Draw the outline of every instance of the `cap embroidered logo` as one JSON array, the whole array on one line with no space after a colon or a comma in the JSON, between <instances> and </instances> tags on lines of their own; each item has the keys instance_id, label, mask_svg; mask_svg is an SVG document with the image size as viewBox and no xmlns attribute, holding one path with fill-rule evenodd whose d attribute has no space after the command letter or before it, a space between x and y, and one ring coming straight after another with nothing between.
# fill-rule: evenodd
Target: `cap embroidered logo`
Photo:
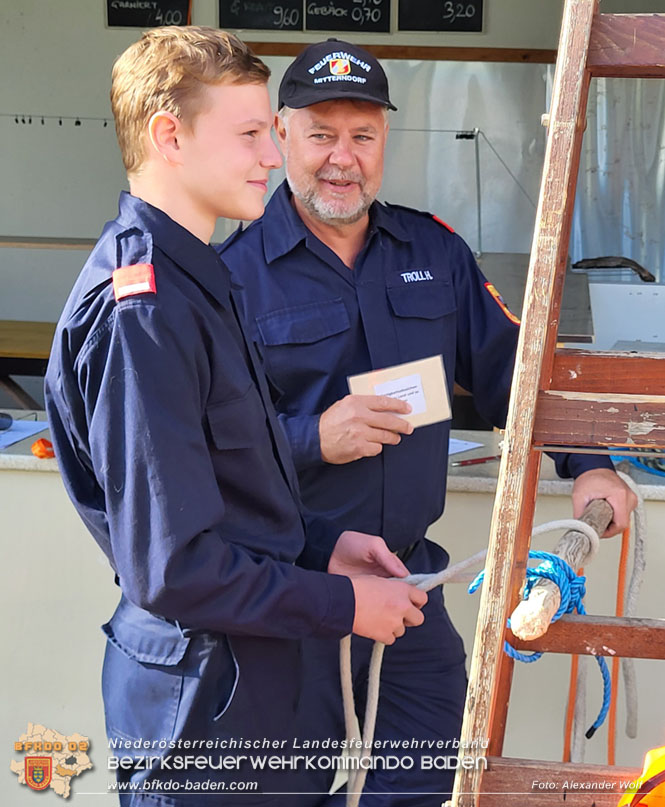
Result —
<instances>
[{"instance_id":1,"label":"cap embroidered logo","mask_svg":"<svg viewBox=\"0 0 665 807\"><path fill-rule=\"evenodd\" d=\"M332 75L345 75L351 73L351 68L350 63L348 59L334 59L329 62L329 68Z\"/></svg>"}]
</instances>

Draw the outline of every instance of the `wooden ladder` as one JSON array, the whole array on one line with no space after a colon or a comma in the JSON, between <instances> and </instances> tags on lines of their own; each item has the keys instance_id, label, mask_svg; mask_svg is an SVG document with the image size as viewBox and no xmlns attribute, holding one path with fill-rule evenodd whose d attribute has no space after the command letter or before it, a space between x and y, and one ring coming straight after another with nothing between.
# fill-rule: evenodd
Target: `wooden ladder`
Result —
<instances>
[{"instance_id":1,"label":"wooden ladder","mask_svg":"<svg viewBox=\"0 0 665 807\"><path fill-rule=\"evenodd\" d=\"M618 656L665 659L665 620L564 616L539 640L519 644L505 628L507 617L520 599L529 547L543 446L641 446L665 450L665 355L569 350L555 347L589 88L591 77L665 77L665 14L598 14L598 0L566 0L548 126L548 137L504 447L491 526L490 545L473 652L460 746L473 758L488 754L488 770L481 765L457 770L452 807L503 807L526 804L530 807L563 802L561 785L565 779L589 782L637 778L637 771L599 766L512 759L501 757L514 663L502 651L505 637L519 649L584 654L592 647L611 646ZM618 788L605 793L567 792L565 807L617 805L620 795ZM533 779L558 782L557 795L530 791ZM489 737L488 752L473 746Z\"/></svg>"}]
</instances>

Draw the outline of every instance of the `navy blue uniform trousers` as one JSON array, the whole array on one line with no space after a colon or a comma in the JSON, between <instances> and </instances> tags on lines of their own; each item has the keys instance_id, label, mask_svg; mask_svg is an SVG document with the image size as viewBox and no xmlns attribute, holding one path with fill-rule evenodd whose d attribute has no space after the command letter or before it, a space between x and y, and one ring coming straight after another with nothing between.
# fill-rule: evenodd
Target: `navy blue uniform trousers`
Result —
<instances>
[{"instance_id":1,"label":"navy blue uniform trousers","mask_svg":"<svg viewBox=\"0 0 665 807\"><path fill-rule=\"evenodd\" d=\"M383 662L373 756L389 755L408 758L392 770L383 770L380 759L368 773L360 804L364 807L432 807L447 798L452 789L455 770L429 767L427 757L458 756L458 750L453 745L460 732L466 687L465 656L462 639L455 629L445 608L441 586L429 592L428 602L424 608L425 622L422 626L408 628L405 635L385 649ZM300 701L300 715L307 728L303 736L321 740L344 737L344 721L340 689L339 662L339 643L331 640L305 639L303 690ZM364 715L369 665L373 642L355 635L352 640L352 663L357 713L361 721ZM419 541L408 561L409 568L416 573L436 572L447 566L448 556L442 548L428 540ZM331 788L333 774L322 771L312 777L312 789L323 790ZM332 795L326 805L344 807L345 790ZM414 747L393 747L399 741ZM414 766L406 771L402 765L410 765Z\"/></svg>"}]
</instances>

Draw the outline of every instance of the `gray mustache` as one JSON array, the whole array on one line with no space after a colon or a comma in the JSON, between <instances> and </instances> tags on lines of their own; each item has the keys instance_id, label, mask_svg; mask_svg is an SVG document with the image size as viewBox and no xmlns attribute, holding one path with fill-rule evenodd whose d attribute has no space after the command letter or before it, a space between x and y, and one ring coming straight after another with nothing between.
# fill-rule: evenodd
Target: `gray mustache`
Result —
<instances>
[{"instance_id":1,"label":"gray mustache","mask_svg":"<svg viewBox=\"0 0 665 807\"><path fill-rule=\"evenodd\" d=\"M323 179L329 181L341 181L354 182L362 185L364 180L362 176L355 174L333 173L322 173L320 172L316 175L318 179Z\"/></svg>"}]
</instances>

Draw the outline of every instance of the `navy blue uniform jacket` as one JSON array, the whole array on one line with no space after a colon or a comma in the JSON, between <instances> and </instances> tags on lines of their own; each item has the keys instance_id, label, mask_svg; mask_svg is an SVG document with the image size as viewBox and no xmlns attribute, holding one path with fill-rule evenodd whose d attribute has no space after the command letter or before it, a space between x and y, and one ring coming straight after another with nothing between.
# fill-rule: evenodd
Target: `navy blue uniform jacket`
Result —
<instances>
[{"instance_id":1,"label":"navy blue uniform jacket","mask_svg":"<svg viewBox=\"0 0 665 807\"><path fill-rule=\"evenodd\" d=\"M518 329L487 289L485 280L464 240L427 214L397 206L375 203L371 206L369 232L352 271L306 227L292 206L286 182L273 194L263 217L218 248L236 283L240 284L245 317L271 383L274 400L294 453L304 503L313 510L329 515L344 527L382 535L392 549L400 549L423 537L428 526L442 514L445 497L450 421L418 428L397 446L384 446L382 454L341 465L325 464L321 458L318 431L319 414L348 393L347 376L442 353L451 400L454 380L473 394L479 411L496 426L505 426ZM607 457L567 454L554 456L560 476L575 476L593 467L613 467Z\"/></svg>"},{"instance_id":2,"label":"navy blue uniform jacket","mask_svg":"<svg viewBox=\"0 0 665 807\"><path fill-rule=\"evenodd\" d=\"M46 405L56 453L68 494L117 575L125 598L134 605L188 630L291 639L313 635L337 637L350 633L355 605L349 578L301 569L296 560L325 569L325 554L305 551L305 532L297 498L297 484L288 446L274 414L262 372L238 324L229 273L213 250L157 209L128 194L122 194L118 219L107 224L72 292L59 322L46 378ZM156 290L115 300L111 275L118 266L153 264ZM310 518L308 526L318 545L333 545L340 531L322 519Z\"/></svg>"}]
</instances>

